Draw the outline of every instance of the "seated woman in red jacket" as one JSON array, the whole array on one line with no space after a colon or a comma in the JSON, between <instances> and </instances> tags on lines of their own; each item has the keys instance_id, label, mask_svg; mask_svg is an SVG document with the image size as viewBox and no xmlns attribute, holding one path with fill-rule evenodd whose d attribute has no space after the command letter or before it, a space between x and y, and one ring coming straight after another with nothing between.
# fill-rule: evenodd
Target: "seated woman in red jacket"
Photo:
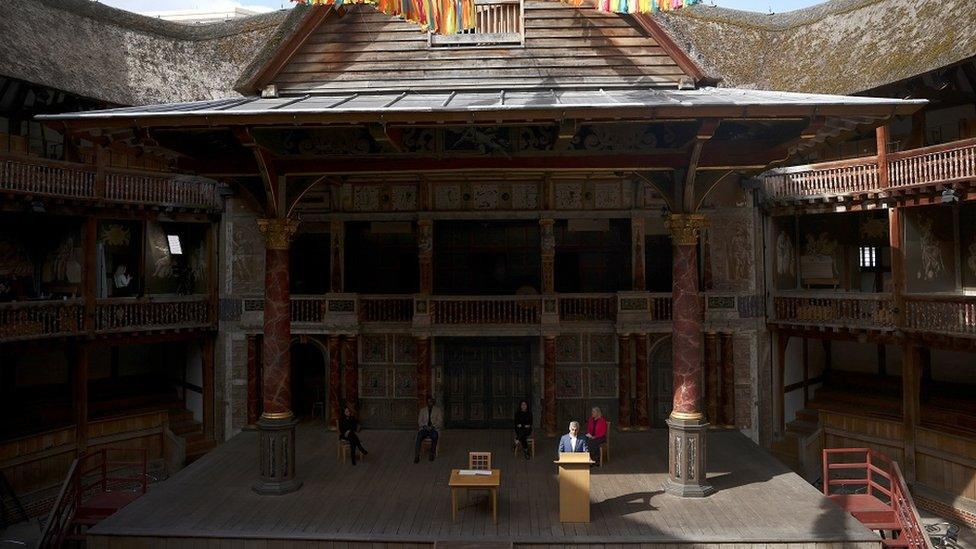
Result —
<instances>
[{"instance_id":1,"label":"seated woman in red jacket","mask_svg":"<svg viewBox=\"0 0 976 549\"><path fill-rule=\"evenodd\" d=\"M587 430L586 434L588 447L591 455L591 459L599 464L600 446L605 443L607 431L607 423L599 407L592 407L591 416L587 422Z\"/></svg>"}]
</instances>

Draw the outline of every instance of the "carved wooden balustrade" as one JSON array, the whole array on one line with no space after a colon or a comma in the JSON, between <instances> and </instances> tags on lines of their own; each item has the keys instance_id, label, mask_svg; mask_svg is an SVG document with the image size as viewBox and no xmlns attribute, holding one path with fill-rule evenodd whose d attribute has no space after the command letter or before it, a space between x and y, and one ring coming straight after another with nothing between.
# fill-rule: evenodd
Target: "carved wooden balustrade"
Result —
<instances>
[{"instance_id":1,"label":"carved wooden balustrade","mask_svg":"<svg viewBox=\"0 0 976 549\"><path fill-rule=\"evenodd\" d=\"M47 337L66 336L78 333L84 329L84 301L80 299L37 301L0 303L0 340L7 341Z\"/></svg>"},{"instance_id":2,"label":"carved wooden balustrade","mask_svg":"<svg viewBox=\"0 0 976 549\"><path fill-rule=\"evenodd\" d=\"M205 209L216 209L219 203L216 186L213 182L207 182L196 179L188 180L173 176L126 170L106 169L105 199L113 202L157 205Z\"/></svg>"},{"instance_id":3,"label":"carved wooden balustrade","mask_svg":"<svg viewBox=\"0 0 976 549\"><path fill-rule=\"evenodd\" d=\"M842 161L778 169L763 176L766 194L772 199L789 199L840 195L847 193L869 192L878 189L878 170L876 157L854 159L854 161Z\"/></svg>"},{"instance_id":4,"label":"carved wooden balustrade","mask_svg":"<svg viewBox=\"0 0 976 549\"><path fill-rule=\"evenodd\" d=\"M976 138L951 143L889 154L889 174L891 187L902 187L927 184L944 184L976 179Z\"/></svg>"},{"instance_id":5,"label":"carved wooden balustrade","mask_svg":"<svg viewBox=\"0 0 976 549\"><path fill-rule=\"evenodd\" d=\"M888 294L854 293L850 294L821 292L785 292L773 297L773 321L779 323L819 326L870 329L882 330L895 328L897 319L892 296Z\"/></svg>"},{"instance_id":6,"label":"carved wooden balustrade","mask_svg":"<svg viewBox=\"0 0 976 549\"><path fill-rule=\"evenodd\" d=\"M327 299L313 296L292 296L290 312L291 314L291 322L298 323L320 323L324 321L327 313Z\"/></svg>"},{"instance_id":7,"label":"carved wooden balustrade","mask_svg":"<svg viewBox=\"0 0 976 549\"><path fill-rule=\"evenodd\" d=\"M359 321L364 323L375 322L412 322L414 301L413 296L391 295L360 295L358 299L358 315Z\"/></svg>"},{"instance_id":8,"label":"carved wooden balustrade","mask_svg":"<svg viewBox=\"0 0 976 549\"><path fill-rule=\"evenodd\" d=\"M948 184L976 180L976 139L968 139L935 146L892 153L888 155L888 187L882 189L878 174L877 156L863 157L840 161L777 169L761 175L765 192L770 199L783 201L820 199L834 196L879 193L891 189L907 189L913 187Z\"/></svg>"},{"instance_id":9,"label":"carved wooden balustrade","mask_svg":"<svg viewBox=\"0 0 976 549\"><path fill-rule=\"evenodd\" d=\"M559 321L615 321L617 317L617 296L613 294L559 294L558 299Z\"/></svg>"},{"instance_id":10,"label":"carved wooden balustrade","mask_svg":"<svg viewBox=\"0 0 976 549\"><path fill-rule=\"evenodd\" d=\"M950 335L976 337L976 296L927 296L907 295L905 299L905 328L908 330L946 334Z\"/></svg>"},{"instance_id":11,"label":"carved wooden balustrade","mask_svg":"<svg viewBox=\"0 0 976 549\"><path fill-rule=\"evenodd\" d=\"M450 325L459 324L500 324L517 325L538 324L541 320L543 301L542 296L528 296L435 296L430 299L431 313L431 323L436 324Z\"/></svg>"},{"instance_id":12,"label":"carved wooden balustrade","mask_svg":"<svg viewBox=\"0 0 976 549\"><path fill-rule=\"evenodd\" d=\"M104 168L103 174L93 165L50 160L41 158L0 155L0 191L35 196L44 196L157 206L212 210L219 209L220 203L215 182L164 173L113 168ZM101 174L105 185L100 185Z\"/></svg>"},{"instance_id":13,"label":"carved wooden balustrade","mask_svg":"<svg viewBox=\"0 0 976 549\"><path fill-rule=\"evenodd\" d=\"M157 297L134 299L110 299L98 300L95 309L95 332L121 332L178 329L205 328L215 324L211 304L207 296L188 296L186 297Z\"/></svg>"}]
</instances>

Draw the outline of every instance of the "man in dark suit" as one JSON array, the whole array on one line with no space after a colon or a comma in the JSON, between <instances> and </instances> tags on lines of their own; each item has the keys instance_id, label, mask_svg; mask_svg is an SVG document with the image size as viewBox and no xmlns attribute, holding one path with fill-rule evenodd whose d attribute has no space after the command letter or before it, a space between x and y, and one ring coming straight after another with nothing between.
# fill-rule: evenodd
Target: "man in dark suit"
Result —
<instances>
[{"instance_id":1,"label":"man in dark suit","mask_svg":"<svg viewBox=\"0 0 976 549\"><path fill-rule=\"evenodd\" d=\"M579 424L577 421L571 421L569 428L569 433L562 436L559 443L558 452L588 452L588 446L585 437L578 436Z\"/></svg>"}]
</instances>

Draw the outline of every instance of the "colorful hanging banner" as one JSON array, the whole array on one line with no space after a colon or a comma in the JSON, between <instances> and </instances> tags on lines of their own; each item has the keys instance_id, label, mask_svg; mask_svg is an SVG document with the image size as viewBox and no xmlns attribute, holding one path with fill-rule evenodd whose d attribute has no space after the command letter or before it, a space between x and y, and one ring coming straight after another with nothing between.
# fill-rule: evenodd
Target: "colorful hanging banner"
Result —
<instances>
[{"instance_id":1,"label":"colorful hanging banner","mask_svg":"<svg viewBox=\"0 0 976 549\"><path fill-rule=\"evenodd\" d=\"M475 29L476 15L475 0L291 0L297 3L331 5L339 7L345 4L372 4L382 13L399 17L419 24L424 31L440 34L453 34ZM700 3L701 0L596 0L597 7L600 11L631 14L673 10ZM584 0L562 0L575 6L580 6Z\"/></svg>"}]
</instances>

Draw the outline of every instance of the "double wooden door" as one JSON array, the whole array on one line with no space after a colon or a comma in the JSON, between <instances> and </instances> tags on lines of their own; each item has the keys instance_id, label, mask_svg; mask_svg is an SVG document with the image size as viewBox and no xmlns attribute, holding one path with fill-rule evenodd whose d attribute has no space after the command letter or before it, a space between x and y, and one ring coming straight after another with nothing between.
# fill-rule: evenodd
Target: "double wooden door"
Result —
<instances>
[{"instance_id":1,"label":"double wooden door","mask_svg":"<svg viewBox=\"0 0 976 549\"><path fill-rule=\"evenodd\" d=\"M515 410L521 400L531 401L531 355L529 342L515 340L453 339L446 342L445 353L446 424L450 427L471 428L512 428Z\"/></svg>"}]
</instances>

